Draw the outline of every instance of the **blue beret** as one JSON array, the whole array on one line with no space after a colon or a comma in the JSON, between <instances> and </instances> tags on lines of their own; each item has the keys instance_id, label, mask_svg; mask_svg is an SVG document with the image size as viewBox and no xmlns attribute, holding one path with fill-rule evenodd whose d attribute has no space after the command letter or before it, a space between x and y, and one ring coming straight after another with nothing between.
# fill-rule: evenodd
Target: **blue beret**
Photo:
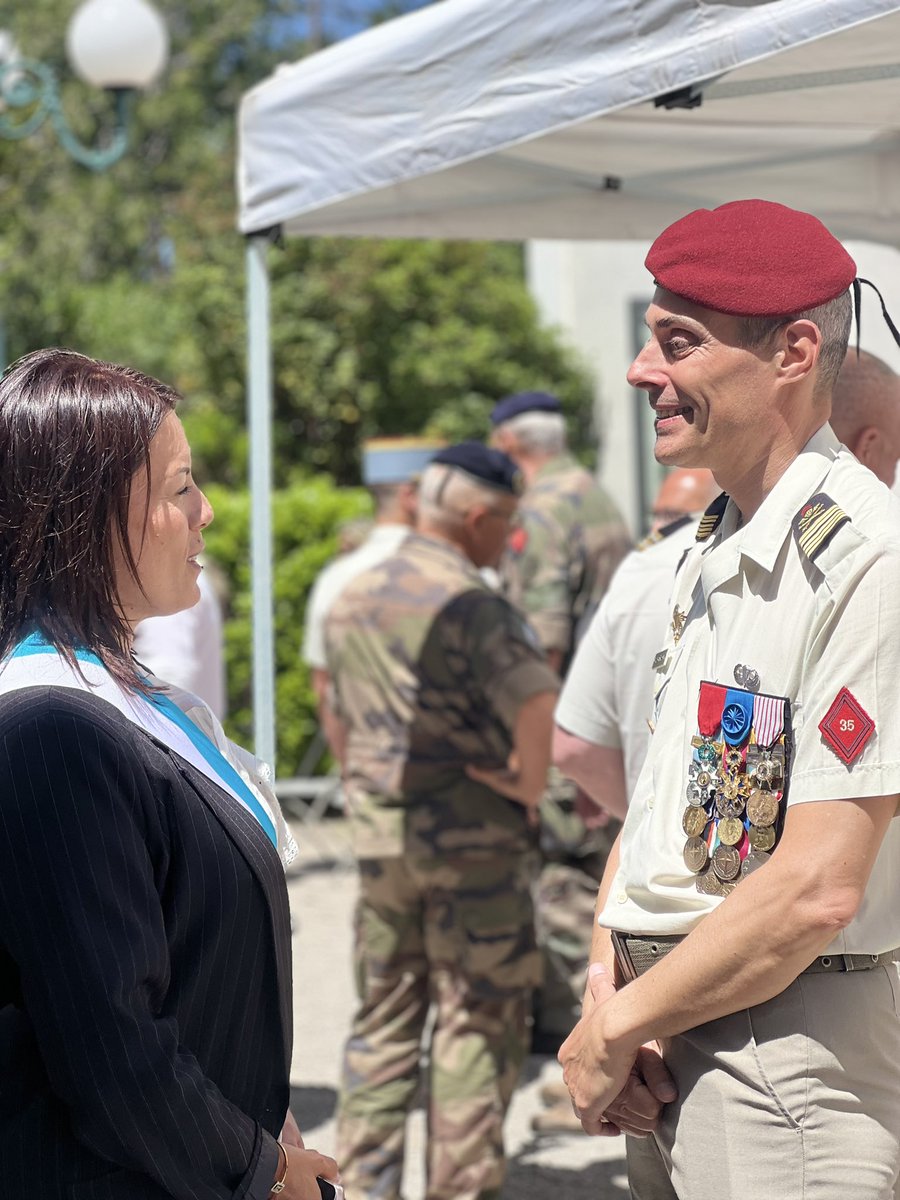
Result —
<instances>
[{"instance_id":1,"label":"blue beret","mask_svg":"<svg viewBox=\"0 0 900 1200\"><path fill-rule=\"evenodd\" d=\"M432 459L432 464L441 464L453 467L464 472L481 484L511 495L519 495L522 490L522 476L514 461L501 451L486 446L481 442L469 441L451 446L438 452Z\"/></svg>"},{"instance_id":2,"label":"blue beret","mask_svg":"<svg viewBox=\"0 0 900 1200\"><path fill-rule=\"evenodd\" d=\"M362 479L366 486L404 483L418 476L444 443L426 438L370 438L362 444Z\"/></svg>"},{"instance_id":3,"label":"blue beret","mask_svg":"<svg viewBox=\"0 0 900 1200\"><path fill-rule=\"evenodd\" d=\"M558 398L548 393L535 391L512 394L503 398L494 407L490 415L491 424L496 426L528 412L537 412L562 413L562 407Z\"/></svg>"}]
</instances>

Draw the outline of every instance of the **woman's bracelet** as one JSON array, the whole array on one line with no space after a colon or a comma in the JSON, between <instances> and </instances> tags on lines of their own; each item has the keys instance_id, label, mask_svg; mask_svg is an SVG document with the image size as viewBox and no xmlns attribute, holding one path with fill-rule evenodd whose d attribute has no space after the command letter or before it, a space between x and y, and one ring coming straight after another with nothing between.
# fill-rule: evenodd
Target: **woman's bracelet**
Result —
<instances>
[{"instance_id":1,"label":"woman's bracelet","mask_svg":"<svg viewBox=\"0 0 900 1200\"><path fill-rule=\"evenodd\" d=\"M270 1194L276 1195L281 1193L285 1187L285 1182L287 1177L289 1164L286 1149L280 1140L276 1139L276 1143L284 1159L284 1168L280 1178L276 1180L270 1190Z\"/></svg>"}]
</instances>

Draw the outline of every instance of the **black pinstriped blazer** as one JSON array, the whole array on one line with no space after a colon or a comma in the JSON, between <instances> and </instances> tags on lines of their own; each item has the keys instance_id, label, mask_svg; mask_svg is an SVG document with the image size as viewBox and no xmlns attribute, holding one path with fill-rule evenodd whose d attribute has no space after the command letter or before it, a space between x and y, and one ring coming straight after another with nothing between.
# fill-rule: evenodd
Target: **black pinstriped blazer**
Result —
<instances>
[{"instance_id":1,"label":"black pinstriped blazer","mask_svg":"<svg viewBox=\"0 0 900 1200\"><path fill-rule=\"evenodd\" d=\"M83 692L42 686L0 696L0 1199L13 1200L265 1200L277 1173L275 1140L288 1108L291 1037L290 929L285 882L279 858L257 822L230 796L106 704Z\"/></svg>"}]
</instances>

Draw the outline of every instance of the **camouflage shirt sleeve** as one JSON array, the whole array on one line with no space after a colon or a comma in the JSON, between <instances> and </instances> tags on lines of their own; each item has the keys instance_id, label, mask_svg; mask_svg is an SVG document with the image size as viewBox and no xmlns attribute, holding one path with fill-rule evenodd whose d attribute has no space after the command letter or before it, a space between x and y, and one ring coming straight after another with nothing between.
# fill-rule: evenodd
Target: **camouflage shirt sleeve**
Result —
<instances>
[{"instance_id":1,"label":"camouflage shirt sleeve","mask_svg":"<svg viewBox=\"0 0 900 1200\"><path fill-rule=\"evenodd\" d=\"M504 579L509 599L526 617L544 650L567 650L570 643L572 622L570 592L571 565L568 558L568 540L565 530L550 512L536 509L522 509L520 513L519 524L504 566Z\"/></svg>"},{"instance_id":2,"label":"camouflage shirt sleeve","mask_svg":"<svg viewBox=\"0 0 900 1200\"><path fill-rule=\"evenodd\" d=\"M480 688L497 717L508 731L512 732L520 708L531 696L547 691L558 692L560 684L557 675L549 666L531 630L521 616L504 597L485 591L470 594L465 627L467 670Z\"/></svg>"}]
</instances>

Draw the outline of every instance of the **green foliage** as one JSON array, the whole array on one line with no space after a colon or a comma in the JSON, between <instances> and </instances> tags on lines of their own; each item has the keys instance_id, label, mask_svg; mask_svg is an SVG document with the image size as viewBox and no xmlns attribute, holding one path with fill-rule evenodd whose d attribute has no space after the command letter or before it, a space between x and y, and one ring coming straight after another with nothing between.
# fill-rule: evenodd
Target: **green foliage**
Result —
<instances>
[{"instance_id":1,"label":"green foliage","mask_svg":"<svg viewBox=\"0 0 900 1200\"><path fill-rule=\"evenodd\" d=\"M290 40L296 0L157 0L169 26L173 56L164 80L136 103L133 149L110 171L97 175L69 160L49 125L25 142L0 142L3 220L0 224L0 317L11 357L48 344L67 345L102 358L126 362L172 383L186 398L181 410L194 450L197 477L216 495L220 516L210 532L210 547L232 579L232 617L228 630L234 732L246 739L250 726L246 492L244 246L234 227L235 111L241 94L283 61L300 57L304 47ZM542 329L524 283L521 251L509 245L328 239L293 240L272 251L275 383L275 475L281 491L276 499L279 738L282 770L292 769L311 730L312 701L298 655L305 595L315 572L333 550L335 522L358 511L363 501L353 493L342 499L323 471L342 484L357 483L360 440L372 434L439 433L452 440L485 436L489 408L502 394L526 388L552 389L563 397L577 448L588 457L595 441L590 430L590 388L584 373L552 333ZM110 116L110 102L73 78L63 56L63 31L73 8L72 0L13 6L4 19L24 55L51 63L60 74L65 112L82 139L92 143Z\"/></svg>"},{"instance_id":2,"label":"green foliage","mask_svg":"<svg viewBox=\"0 0 900 1200\"><path fill-rule=\"evenodd\" d=\"M307 669L301 660L304 614L309 591L319 571L337 552L337 529L343 522L370 512L369 496L361 489L338 489L325 475L298 480L274 494L273 515L278 774L293 775L316 728L315 703ZM217 516L204 535L210 556L224 571L230 583L225 626L226 656L229 691L229 715L226 724L230 736L243 745L252 746L251 625L251 576L249 550L249 497L246 491L212 486L208 494Z\"/></svg>"}]
</instances>

